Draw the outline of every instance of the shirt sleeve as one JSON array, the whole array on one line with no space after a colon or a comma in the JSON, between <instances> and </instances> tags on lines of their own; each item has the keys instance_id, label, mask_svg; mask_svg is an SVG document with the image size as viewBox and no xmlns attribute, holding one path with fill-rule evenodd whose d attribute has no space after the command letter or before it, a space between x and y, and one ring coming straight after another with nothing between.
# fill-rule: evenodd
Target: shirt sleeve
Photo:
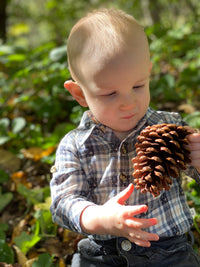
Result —
<instances>
[{"instance_id":1,"label":"shirt sleeve","mask_svg":"<svg viewBox=\"0 0 200 267\"><path fill-rule=\"evenodd\" d=\"M189 167L184 171L186 175L187 175L192 178L200 185L200 173L196 170L197 169L191 166L187 166Z\"/></svg>"},{"instance_id":2,"label":"shirt sleeve","mask_svg":"<svg viewBox=\"0 0 200 267\"><path fill-rule=\"evenodd\" d=\"M52 215L53 221L57 223L61 226L70 230L83 234L85 234L82 230L80 224L80 217L83 210L88 206L95 204L87 200L87 195L89 191L89 187L87 181L86 176L80 162L76 148L75 139L73 134L69 134L64 137L59 146L56 153L56 157L55 166L53 166L53 176L50 184L52 203L50 208Z\"/></svg>"}]
</instances>

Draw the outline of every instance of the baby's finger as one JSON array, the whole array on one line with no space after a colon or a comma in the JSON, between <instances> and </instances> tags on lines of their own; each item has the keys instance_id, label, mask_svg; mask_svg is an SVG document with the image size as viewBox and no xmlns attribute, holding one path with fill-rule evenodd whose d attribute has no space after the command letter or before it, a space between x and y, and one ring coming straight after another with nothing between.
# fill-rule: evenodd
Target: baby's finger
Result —
<instances>
[{"instance_id":1,"label":"baby's finger","mask_svg":"<svg viewBox=\"0 0 200 267\"><path fill-rule=\"evenodd\" d=\"M144 219L131 218L130 220L130 218L126 220L126 225L131 228L136 229L134 228L139 229L144 229L152 226L157 224L157 220L156 218Z\"/></svg>"},{"instance_id":2,"label":"baby's finger","mask_svg":"<svg viewBox=\"0 0 200 267\"><path fill-rule=\"evenodd\" d=\"M196 133L194 133L187 136L189 137L187 137L190 143L199 143L200 141L200 132Z\"/></svg>"},{"instance_id":3,"label":"baby's finger","mask_svg":"<svg viewBox=\"0 0 200 267\"><path fill-rule=\"evenodd\" d=\"M137 205L133 206L125 206L125 216L123 217L127 218L131 218L132 220L133 216L143 213L145 213L148 209L149 208L145 205Z\"/></svg>"},{"instance_id":4,"label":"baby's finger","mask_svg":"<svg viewBox=\"0 0 200 267\"><path fill-rule=\"evenodd\" d=\"M135 238L140 240L149 241L157 241L159 240L159 236L157 234L145 232L146 231L138 230L140 231L135 231L129 234L130 237Z\"/></svg>"},{"instance_id":5,"label":"baby's finger","mask_svg":"<svg viewBox=\"0 0 200 267\"><path fill-rule=\"evenodd\" d=\"M124 203L131 195L134 189L134 185L132 184L128 184L130 185L126 188L116 196L112 199L114 200L115 198L119 204L124 205Z\"/></svg>"},{"instance_id":6,"label":"baby's finger","mask_svg":"<svg viewBox=\"0 0 200 267\"><path fill-rule=\"evenodd\" d=\"M135 232L129 234L130 238L128 239L133 241L130 242L133 242L138 245L140 246L149 247L151 245L150 241L157 241L159 240L159 236L157 234L145 232L143 231L136 231L138 232L133 233Z\"/></svg>"}]
</instances>

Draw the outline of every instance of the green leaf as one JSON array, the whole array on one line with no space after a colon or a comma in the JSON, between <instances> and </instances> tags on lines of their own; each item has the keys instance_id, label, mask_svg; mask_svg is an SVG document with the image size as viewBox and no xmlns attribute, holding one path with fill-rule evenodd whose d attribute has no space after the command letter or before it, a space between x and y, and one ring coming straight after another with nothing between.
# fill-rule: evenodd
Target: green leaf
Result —
<instances>
[{"instance_id":1,"label":"green leaf","mask_svg":"<svg viewBox=\"0 0 200 267\"><path fill-rule=\"evenodd\" d=\"M0 183L2 183L7 182L10 178L11 177L7 174L9 173L7 173L3 170L0 170Z\"/></svg>"},{"instance_id":2,"label":"green leaf","mask_svg":"<svg viewBox=\"0 0 200 267\"><path fill-rule=\"evenodd\" d=\"M10 192L2 194L1 189L0 191L0 212L10 203L13 198L13 194Z\"/></svg>"},{"instance_id":3,"label":"green leaf","mask_svg":"<svg viewBox=\"0 0 200 267\"><path fill-rule=\"evenodd\" d=\"M200 128L200 112L198 111L195 112L186 116L184 119L191 127L196 128Z\"/></svg>"},{"instance_id":4,"label":"green leaf","mask_svg":"<svg viewBox=\"0 0 200 267\"><path fill-rule=\"evenodd\" d=\"M62 47L53 48L55 49L51 50L50 55L49 55L51 60L54 61L58 62L59 61L64 58L65 59L67 55L67 50L66 46L60 46Z\"/></svg>"},{"instance_id":5,"label":"green leaf","mask_svg":"<svg viewBox=\"0 0 200 267\"><path fill-rule=\"evenodd\" d=\"M15 53L14 52L14 50L12 46L5 45L1 45L0 48L0 55L9 54Z\"/></svg>"},{"instance_id":6,"label":"green leaf","mask_svg":"<svg viewBox=\"0 0 200 267\"><path fill-rule=\"evenodd\" d=\"M56 234L57 229L57 225L54 224L52 220L52 216L50 210L37 210L34 216L39 222L41 230L41 233L43 237L51 236L55 236Z\"/></svg>"},{"instance_id":7,"label":"green leaf","mask_svg":"<svg viewBox=\"0 0 200 267\"><path fill-rule=\"evenodd\" d=\"M8 225L4 223L0 223L0 262L10 263L14 263L14 254L13 250L9 247L5 240L6 238L6 236L4 232L7 231L8 227Z\"/></svg>"},{"instance_id":8,"label":"green leaf","mask_svg":"<svg viewBox=\"0 0 200 267\"><path fill-rule=\"evenodd\" d=\"M44 194L44 190L43 188L37 189L29 189L23 185L21 184L19 184L17 188L17 191L22 195L29 201L33 204L35 204L39 203L43 201Z\"/></svg>"},{"instance_id":9,"label":"green leaf","mask_svg":"<svg viewBox=\"0 0 200 267\"><path fill-rule=\"evenodd\" d=\"M9 227L7 223L0 223L0 233L7 231Z\"/></svg>"},{"instance_id":10,"label":"green leaf","mask_svg":"<svg viewBox=\"0 0 200 267\"><path fill-rule=\"evenodd\" d=\"M16 244L24 254L27 254L28 251L38 243L41 239L41 237L37 234L39 234L39 230L40 226L39 227L39 222L36 222L36 229L34 234L35 235L31 234L30 235L25 232L22 232L20 236L16 237L14 240Z\"/></svg>"},{"instance_id":11,"label":"green leaf","mask_svg":"<svg viewBox=\"0 0 200 267\"><path fill-rule=\"evenodd\" d=\"M18 133L24 128L26 124L26 120L22 117L16 117L18 118L14 118L12 122L12 129L13 133L17 134Z\"/></svg>"},{"instance_id":12,"label":"green leaf","mask_svg":"<svg viewBox=\"0 0 200 267\"><path fill-rule=\"evenodd\" d=\"M8 57L9 61L14 62L21 62L25 60L26 59L26 55L22 54L12 54L14 55L9 55Z\"/></svg>"},{"instance_id":13,"label":"green leaf","mask_svg":"<svg viewBox=\"0 0 200 267\"><path fill-rule=\"evenodd\" d=\"M14 254L13 250L9 247L7 243L6 243L1 240L0 241L0 262L4 262L10 264L8 263L13 264L14 262Z\"/></svg>"},{"instance_id":14,"label":"green leaf","mask_svg":"<svg viewBox=\"0 0 200 267\"><path fill-rule=\"evenodd\" d=\"M7 131L8 127L9 127L10 121L8 118L4 118L0 119L0 128L2 133L2 130Z\"/></svg>"},{"instance_id":15,"label":"green leaf","mask_svg":"<svg viewBox=\"0 0 200 267\"><path fill-rule=\"evenodd\" d=\"M0 145L2 145L9 141L11 138L8 136L0 136Z\"/></svg>"},{"instance_id":16,"label":"green leaf","mask_svg":"<svg viewBox=\"0 0 200 267\"><path fill-rule=\"evenodd\" d=\"M50 255L46 253L44 254L39 255L38 260L33 263L32 267L42 267L40 266L45 267L51 267L52 263L52 259Z\"/></svg>"}]
</instances>

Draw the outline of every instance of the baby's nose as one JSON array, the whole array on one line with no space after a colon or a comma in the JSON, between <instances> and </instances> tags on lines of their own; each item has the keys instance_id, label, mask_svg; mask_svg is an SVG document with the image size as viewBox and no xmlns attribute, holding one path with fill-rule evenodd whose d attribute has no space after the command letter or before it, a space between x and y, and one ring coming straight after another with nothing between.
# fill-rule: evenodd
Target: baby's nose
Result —
<instances>
[{"instance_id":1,"label":"baby's nose","mask_svg":"<svg viewBox=\"0 0 200 267\"><path fill-rule=\"evenodd\" d=\"M134 108L135 104L135 100L133 96L131 95L128 95L124 96L120 106L120 109L125 111L126 110L130 110Z\"/></svg>"}]
</instances>

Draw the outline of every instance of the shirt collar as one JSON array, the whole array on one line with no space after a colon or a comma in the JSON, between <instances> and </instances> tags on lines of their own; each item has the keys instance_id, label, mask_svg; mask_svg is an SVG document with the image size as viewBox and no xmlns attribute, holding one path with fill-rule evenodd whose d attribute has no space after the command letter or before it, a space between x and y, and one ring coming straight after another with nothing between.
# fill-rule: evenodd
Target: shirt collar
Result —
<instances>
[{"instance_id":1,"label":"shirt collar","mask_svg":"<svg viewBox=\"0 0 200 267\"><path fill-rule=\"evenodd\" d=\"M100 134L105 134L109 132L110 135L112 131L109 127L108 127L102 124L98 121L95 118L89 110L85 111L79 124L78 129L82 131L86 131L84 137L81 137L81 139L80 143L83 144L95 130L95 129L98 130ZM126 140L130 137L134 136L137 134L144 128L148 125L158 124L163 122L162 118L159 113L154 110L150 108L149 107L146 113L143 118L139 121L137 125L127 137Z\"/></svg>"}]
</instances>

